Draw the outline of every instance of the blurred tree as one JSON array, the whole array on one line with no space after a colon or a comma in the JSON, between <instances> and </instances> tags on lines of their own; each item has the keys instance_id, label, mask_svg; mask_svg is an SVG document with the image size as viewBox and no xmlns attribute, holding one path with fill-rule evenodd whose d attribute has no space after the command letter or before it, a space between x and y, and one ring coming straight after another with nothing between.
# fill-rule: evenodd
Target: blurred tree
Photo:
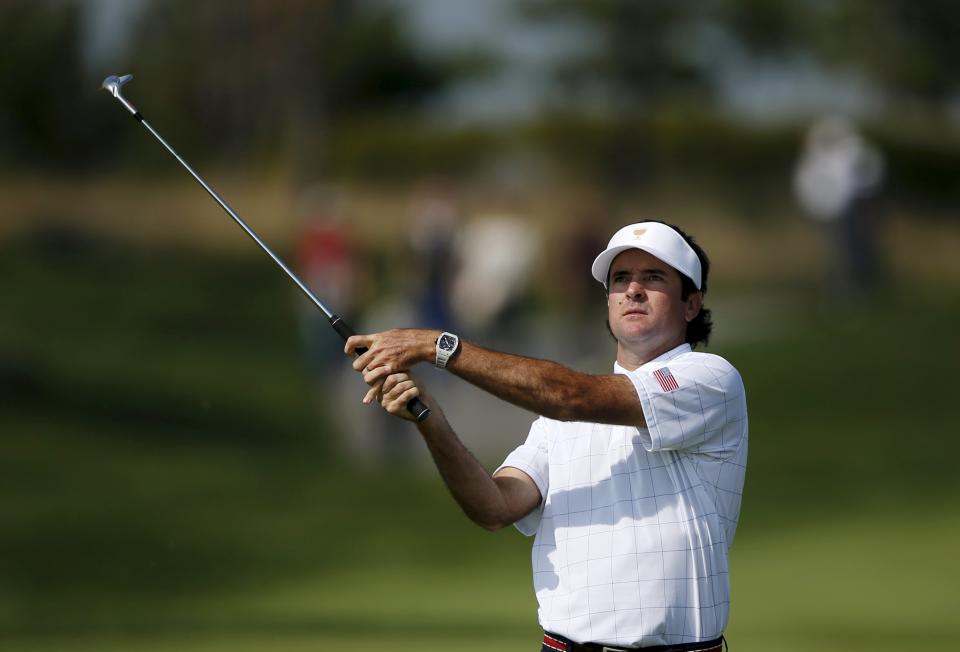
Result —
<instances>
[{"instance_id":1,"label":"blurred tree","mask_svg":"<svg viewBox=\"0 0 960 652\"><path fill-rule=\"evenodd\" d=\"M268 161L289 157L296 177L314 178L321 173L329 131L346 125L381 120L416 121L431 98L460 78L484 74L496 67L494 58L478 52L452 52L443 57L423 55L405 29L402 5L371 0L290 0L280 3L267 0L196 2L189 0L144 0L144 8L131 26L126 52L109 58L114 69L91 72L84 68L83 2L56 0L11 0L0 4L0 136L5 144L0 162L26 168L66 169L93 168L131 144L137 150L156 146L132 130L116 130L117 116L98 86L105 75L133 72L138 81L128 89L131 99L173 143L191 143L188 159L197 160L266 154ZM134 166L150 165L151 157L137 157Z\"/></svg>"},{"instance_id":2,"label":"blurred tree","mask_svg":"<svg viewBox=\"0 0 960 652\"><path fill-rule=\"evenodd\" d=\"M594 142L600 177L620 188L636 186L650 171L649 144L652 134L638 127L638 116L649 116L671 104L682 102L696 104L708 100L712 91L707 70L693 59L684 55L677 42L677 35L697 13L696 4L658 0L632 2L625 0L528 0L521 4L521 14L530 20L565 20L584 25L593 36L594 47L557 63L553 71L560 93L559 101L550 109L562 113L585 108L609 124L610 130Z\"/></svg>"},{"instance_id":3,"label":"blurred tree","mask_svg":"<svg viewBox=\"0 0 960 652\"><path fill-rule=\"evenodd\" d=\"M696 4L658 0L634 2L626 0L527 0L521 4L521 14L530 20L568 20L585 25L594 36L594 47L574 57L558 61L554 69L560 87L575 99L583 95L594 105L598 96L607 102L607 109L628 106L634 110L650 110L662 101L674 99L678 96L701 97L710 90L703 68L683 55L677 43L677 32L697 14Z\"/></svg>"},{"instance_id":4,"label":"blurred tree","mask_svg":"<svg viewBox=\"0 0 960 652\"><path fill-rule=\"evenodd\" d=\"M782 70L787 76L796 62L808 63L824 72L856 73L888 100L875 114L893 131L903 129L902 108L919 109L928 130L943 129L949 102L957 99L960 87L951 67L960 56L960 39L954 38L960 23L960 4L943 0L919 3L908 0L811 0L799 3L779 0L708 0L692 3L658 0L524 0L519 4L521 17L534 21L573 22L592 35L589 46L552 66L558 94L550 109L556 129L541 129L551 140L546 145L564 153L559 158L624 190L653 179L671 165L688 173L690 166L703 166L702 153L714 159L712 176L748 171L784 176L785 151L749 162L758 127L724 114L722 100L732 81L748 85L756 69ZM798 135L785 134L777 148L794 143ZM730 164L739 158L747 167L736 171ZM778 160L777 170L767 163ZM714 152L723 151L722 161Z\"/></svg>"},{"instance_id":5,"label":"blurred tree","mask_svg":"<svg viewBox=\"0 0 960 652\"><path fill-rule=\"evenodd\" d=\"M825 70L838 69L857 71L884 91L891 103L890 110L896 112L903 101L924 105L928 112L943 112L944 104L960 90L954 71L954 63L960 56L960 41L956 37L960 22L960 4L947 0L931 0L920 3L909 0L817 0L805 2L784 2L777 0L717 0L700 6L703 13L722 25L749 55L756 57L789 57L801 53L814 57Z\"/></svg>"},{"instance_id":6,"label":"blurred tree","mask_svg":"<svg viewBox=\"0 0 960 652\"><path fill-rule=\"evenodd\" d=\"M164 120L181 117L180 129L223 155L259 148L292 157L296 176L315 177L322 167L326 132L346 122L366 119L374 115L414 114L430 98L462 74L472 72L452 58L444 60L419 55L405 30L398 6L371 2L290 0L279 4L270 0L245 0L228 3L197 3L190 0L156 0L140 23L140 34L130 59L151 83L140 95L165 112Z\"/></svg>"},{"instance_id":7,"label":"blurred tree","mask_svg":"<svg viewBox=\"0 0 960 652\"><path fill-rule=\"evenodd\" d=\"M825 70L837 68L858 70L893 97L902 97L940 108L960 90L953 67L960 54L960 39L955 38L960 24L960 4L947 0L931 0L921 3L910 0L813 0L792 3L779 0L709 0L693 4L658 0L635 2L628 0L524 0L521 12L526 18L537 20L572 20L587 25L595 35L594 48L572 60L559 61L554 71L559 82L574 95L581 90L603 88L613 100L632 102L636 108L651 108L659 102L674 102L679 98L704 98L710 95L711 70L725 62L692 55L693 51L704 46L708 31L721 37L747 57L777 59L803 54L814 57Z\"/></svg>"},{"instance_id":8,"label":"blurred tree","mask_svg":"<svg viewBox=\"0 0 960 652\"><path fill-rule=\"evenodd\" d=\"M38 1L34 2L5 2L0 7L0 136L4 145L0 150L0 162L20 169L38 166L76 171L86 166L100 149L105 119L92 110L92 99L99 84L85 78L79 65L81 51L80 8L77 3Z\"/></svg>"},{"instance_id":9,"label":"blurred tree","mask_svg":"<svg viewBox=\"0 0 960 652\"><path fill-rule=\"evenodd\" d=\"M897 103L897 98L926 105L936 111L942 111L945 102L960 92L955 67L960 57L960 4L950 0L928 0L921 2L906 0L849 0L835 5L825 15L830 24L824 31L827 36L820 49L826 63L852 65L877 81Z\"/></svg>"}]
</instances>

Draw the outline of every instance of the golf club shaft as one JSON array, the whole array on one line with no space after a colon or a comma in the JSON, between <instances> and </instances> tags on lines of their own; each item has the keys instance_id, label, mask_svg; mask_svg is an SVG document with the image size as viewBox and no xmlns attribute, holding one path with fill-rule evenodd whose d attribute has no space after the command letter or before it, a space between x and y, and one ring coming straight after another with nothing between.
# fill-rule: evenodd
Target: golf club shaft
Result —
<instances>
[{"instance_id":1,"label":"golf club shaft","mask_svg":"<svg viewBox=\"0 0 960 652\"><path fill-rule=\"evenodd\" d=\"M138 120L181 164L206 191L261 249L269 255L274 261L315 305L331 320L336 317L283 261L280 257L273 252L269 247L226 202L223 198L198 175L193 169L140 114Z\"/></svg>"},{"instance_id":2,"label":"golf club shaft","mask_svg":"<svg viewBox=\"0 0 960 652\"><path fill-rule=\"evenodd\" d=\"M325 314L334 330L345 340L356 333L343 320L340 316L332 313L285 263L270 248L222 198L165 140L123 96L114 88L112 93L128 110L180 163L221 207L244 231L287 275L311 301L319 309ZM418 421L425 419L431 412L420 399L415 397L405 405ZM354 351L358 355L365 353L367 349L361 346Z\"/></svg>"}]
</instances>

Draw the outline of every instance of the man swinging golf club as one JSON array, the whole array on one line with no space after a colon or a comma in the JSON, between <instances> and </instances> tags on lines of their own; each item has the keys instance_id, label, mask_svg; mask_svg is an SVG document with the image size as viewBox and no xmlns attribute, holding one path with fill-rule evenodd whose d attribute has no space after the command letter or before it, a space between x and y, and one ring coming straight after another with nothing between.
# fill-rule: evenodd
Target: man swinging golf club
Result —
<instances>
[{"instance_id":1,"label":"man swinging golf club","mask_svg":"<svg viewBox=\"0 0 960 652\"><path fill-rule=\"evenodd\" d=\"M533 570L545 651L608 650L720 650L730 608L728 553L738 521L747 455L747 417L744 386L737 370L720 356L693 351L710 338L710 312L702 306L710 263L704 251L680 229L658 222L642 222L619 229L593 263L592 274L606 289L608 325L618 347L612 375L582 374L557 363L492 351L445 332L409 329L349 337L345 349L348 354L366 348L353 364L371 387L363 402L378 400L389 413L415 422L447 487L469 518L491 531L512 524L526 535L534 535ZM444 368L493 395L539 414L527 437L491 476L461 443L440 408L408 370L422 361ZM418 423L405 406L419 397L432 412Z\"/></svg>"},{"instance_id":2,"label":"man swinging golf club","mask_svg":"<svg viewBox=\"0 0 960 652\"><path fill-rule=\"evenodd\" d=\"M353 364L371 387L364 400L378 399L390 413L416 422L449 489L469 517L491 531L512 523L525 534L534 534L534 577L546 650L719 650L729 613L728 552L738 520L747 449L747 423L744 387L737 371L721 357L692 351L710 335L709 311L702 307L710 263L702 249L679 229L655 221L621 228L593 263L592 274L607 290L608 326L618 344L614 375L596 376L579 373L555 363L496 352L460 340L455 334L424 330L397 330L359 337L315 295L143 117L121 92L132 76L108 76L101 85L176 158L187 171L326 316L334 330L347 340L345 351L359 355ZM491 477L463 446L438 407L406 372L418 362L433 362L498 397L542 415L531 427L528 437Z\"/></svg>"}]
</instances>

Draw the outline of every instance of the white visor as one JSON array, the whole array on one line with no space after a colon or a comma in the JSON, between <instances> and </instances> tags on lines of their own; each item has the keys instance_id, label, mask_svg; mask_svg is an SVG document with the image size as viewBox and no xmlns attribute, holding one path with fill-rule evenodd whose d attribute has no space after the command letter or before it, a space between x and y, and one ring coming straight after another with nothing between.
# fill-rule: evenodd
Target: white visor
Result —
<instances>
[{"instance_id":1,"label":"white visor","mask_svg":"<svg viewBox=\"0 0 960 652\"><path fill-rule=\"evenodd\" d=\"M594 261L592 267L592 276L606 287L610 265L615 257L622 252L631 249L643 250L658 258L692 280L697 289L701 290L701 265L697 254L677 231L667 225L657 222L642 222L625 226L614 234L607 247Z\"/></svg>"}]
</instances>

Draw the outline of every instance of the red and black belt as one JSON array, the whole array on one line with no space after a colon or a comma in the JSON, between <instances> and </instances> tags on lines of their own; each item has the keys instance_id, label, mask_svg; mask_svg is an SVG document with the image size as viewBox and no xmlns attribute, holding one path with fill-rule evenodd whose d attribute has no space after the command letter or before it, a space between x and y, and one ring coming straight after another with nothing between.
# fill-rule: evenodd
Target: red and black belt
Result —
<instances>
[{"instance_id":1,"label":"red and black belt","mask_svg":"<svg viewBox=\"0 0 960 652\"><path fill-rule=\"evenodd\" d=\"M722 637L709 641L638 648L623 648L594 643L577 643L556 634L545 632L543 641L542 652L630 652L634 650L639 650L643 652L722 652L725 641Z\"/></svg>"}]
</instances>

